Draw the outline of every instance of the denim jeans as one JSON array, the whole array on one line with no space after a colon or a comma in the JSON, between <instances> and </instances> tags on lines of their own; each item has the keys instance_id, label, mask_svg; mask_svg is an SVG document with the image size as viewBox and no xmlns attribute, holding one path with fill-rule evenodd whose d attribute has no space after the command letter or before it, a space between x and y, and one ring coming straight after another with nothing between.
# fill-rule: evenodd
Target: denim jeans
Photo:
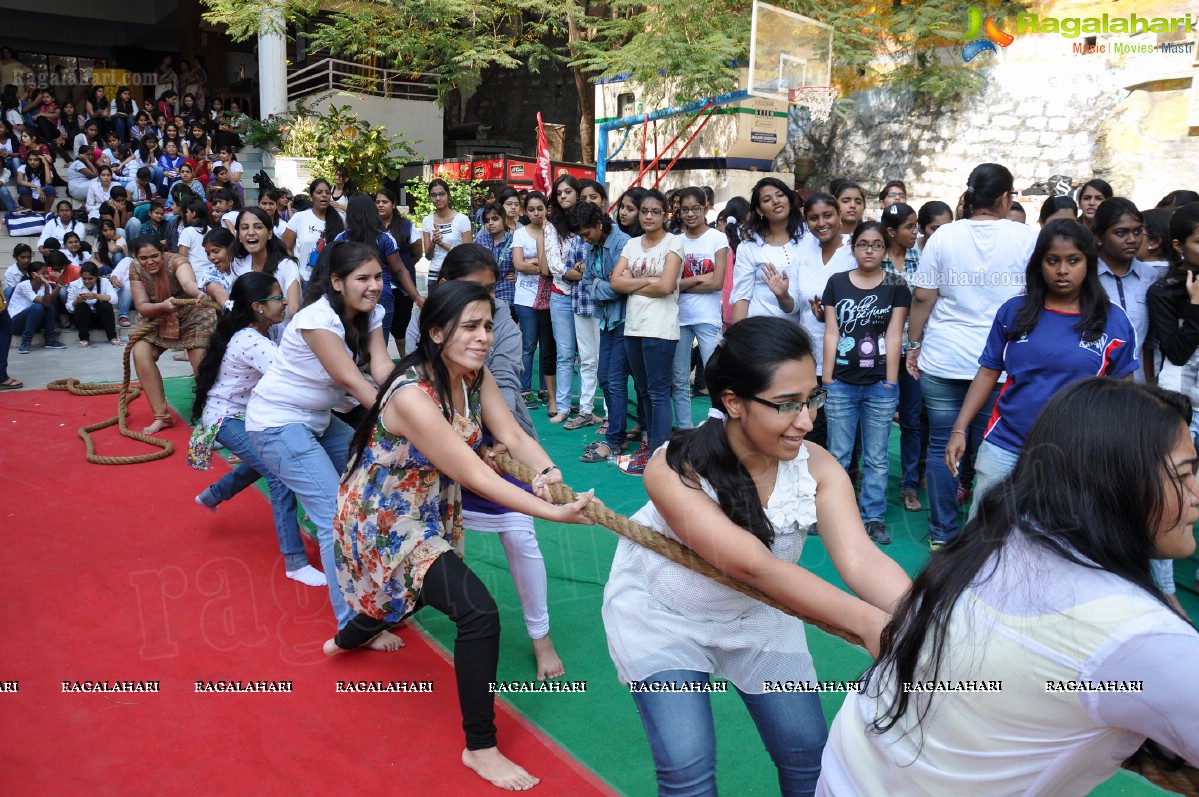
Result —
<instances>
[{"instance_id":1,"label":"denim jeans","mask_svg":"<svg viewBox=\"0 0 1199 797\"><path fill-rule=\"evenodd\" d=\"M56 340L55 327L55 313L53 309L49 313L44 306L35 302L11 319L11 332L13 336L20 335L22 344L31 345L33 335L40 329L44 334L44 342L48 343Z\"/></svg>"},{"instance_id":2,"label":"denim jeans","mask_svg":"<svg viewBox=\"0 0 1199 797\"><path fill-rule=\"evenodd\" d=\"M691 410L690 383L692 340L698 340L702 363L705 367L717 344L720 332L720 326L712 324L695 324L680 327L680 336L674 357L672 387L675 418L679 429L688 429L694 427Z\"/></svg>"},{"instance_id":3,"label":"denim jeans","mask_svg":"<svg viewBox=\"0 0 1199 797\"><path fill-rule=\"evenodd\" d=\"M927 454L928 458L927 477L930 508L930 541L943 543L953 539L960 532L956 496L959 480L951 475L945 463L945 449L971 381L945 379L925 373L921 377L923 395L929 421L930 437ZM999 392L998 384L970 424L970 435L977 452Z\"/></svg>"},{"instance_id":4,"label":"denim jeans","mask_svg":"<svg viewBox=\"0 0 1199 797\"><path fill-rule=\"evenodd\" d=\"M122 143L128 143L129 139L129 129L134 121L126 117L115 117L112 120L114 130Z\"/></svg>"},{"instance_id":5,"label":"denim jeans","mask_svg":"<svg viewBox=\"0 0 1199 797\"><path fill-rule=\"evenodd\" d=\"M618 453L623 442L627 423L629 365L624 339L624 324L622 323L611 330L600 331L600 341L598 371L600 384L607 407L608 430L605 439L605 444L611 452Z\"/></svg>"},{"instance_id":6,"label":"denim jeans","mask_svg":"<svg viewBox=\"0 0 1199 797\"><path fill-rule=\"evenodd\" d=\"M901 432L900 441L900 458L901 466L900 487L901 491L909 489L914 490L918 489L920 478L925 470L928 439L928 425L924 410L923 395L920 381L914 378L901 366L898 384L900 394L898 412Z\"/></svg>"},{"instance_id":7,"label":"denim jeans","mask_svg":"<svg viewBox=\"0 0 1199 797\"><path fill-rule=\"evenodd\" d=\"M541 347L541 366L539 384L539 389L545 389L545 378L548 362L547 341L552 341L552 335L549 330L543 330L541 326L549 324L548 311L539 311L527 306L514 305L522 338L522 352L523 372L521 378L521 393L531 393L534 353Z\"/></svg>"},{"instance_id":8,"label":"denim jeans","mask_svg":"<svg viewBox=\"0 0 1199 797\"><path fill-rule=\"evenodd\" d=\"M980 444L975 457L975 477L972 500L967 517L967 523L976 516L981 499L984 494L1009 475L1015 469L1020 453L1008 451L985 440Z\"/></svg>"},{"instance_id":9,"label":"denim jeans","mask_svg":"<svg viewBox=\"0 0 1199 797\"><path fill-rule=\"evenodd\" d=\"M389 294L380 297L379 304L384 307L385 311L384 317L382 323L382 330L385 341L385 348L390 340L391 324L394 313L394 294Z\"/></svg>"},{"instance_id":10,"label":"denim jeans","mask_svg":"<svg viewBox=\"0 0 1199 797\"><path fill-rule=\"evenodd\" d=\"M673 407L670 398L670 388L673 364L677 341L645 337L638 337L625 335L625 346L630 368L639 395L647 405L644 416L649 427L642 430L648 433L649 451L654 451L670 436Z\"/></svg>"},{"instance_id":11,"label":"denim jeans","mask_svg":"<svg viewBox=\"0 0 1199 797\"><path fill-rule=\"evenodd\" d=\"M299 570L308 564L297 518L297 502L294 494L263 462L251 443L241 418L227 418L222 423L216 439L230 451L242 459L243 463L208 487L202 496L211 500L212 505L229 500L262 477L268 482L274 523L280 552L284 555L287 571Z\"/></svg>"},{"instance_id":12,"label":"denim jeans","mask_svg":"<svg viewBox=\"0 0 1199 797\"><path fill-rule=\"evenodd\" d=\"M295 494L316 527L323 570L326 575L331 603L339 629L355 614L346 603L337 580L333 546L332 524L336 512L339 483L346 464L349 444L353 436L353 429L336 418L331 418L329 426L319 436L303 424L291 424L248 433L251 444L268 470L272 472Z\"/></svg>"},{"instance_id":13,"label":"denim jeans","mask_svg":"<svg viewBox=\"0 0 1199 797\"><path fill-rule=\"evenodd\" d=\"M888 479L888 447L893 415L899 401L899 389L880 381L867 385L856 385L834 380L826 386L828 392L824 410L827 418L829 451L839 462L843 468L849 469L859 426L862 439L862 474L859 500L863 522L882 521L885 517Z\"/></svg>"},{"instance_id":14,"label":"denim jeans","mask_svg":"<svg viewBox=\"0 0 1199 797\"><path fill-rule=\"evenodd\" d=\"M560 413L566 413L571 406L576 342L572 301L570 296L553 293L550 299L550 313L554 337L556 344L556 403Z\"/></svg>"},{"instance_id":15,"label":"denim jeans","mask_svg":"<svg viewBox=\"0 0 1199 797\"><path fill-rule=\"evenodd\" d=\"M0 186L0 207L7 213L13 213L17 208L17 202L10 190L7 186Z\"/></svg>"},{"instance_id":16,"label":"denim jeans","mask_svg":"<svg viewBox=\"0 0 1199 797\"><path fill-rule=\"evenodd\" d=\"M701 692L634 692L633 697L644 726L654 759L660 797L706 797L716 795L716 756L715 733L709 693ZM813 794L819 777L822 751L828 735L818 696L814 692L750 694L738 691L777 769L781 793L785 797ZM674 670L657 673L643 683L709 681L709 675L698 671Z\"/></svg>"}]
</instances>

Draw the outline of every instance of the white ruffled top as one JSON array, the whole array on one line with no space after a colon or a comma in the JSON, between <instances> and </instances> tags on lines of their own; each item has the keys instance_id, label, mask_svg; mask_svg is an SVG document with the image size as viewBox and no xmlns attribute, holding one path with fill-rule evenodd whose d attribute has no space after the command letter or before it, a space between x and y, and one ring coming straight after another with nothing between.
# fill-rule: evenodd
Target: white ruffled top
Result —
<instances>
[{"instance_id":1,"label":"white ruffled top","mask_svg":"<svg viewBox=\"0 0 1199 797\"><path fill-rule=\"evenodd\" d=\"M624 538L619 542L604 595L603 616L610 654L624 683L638 682L664 670L687 669L726 678L745 693L764 693L764 681L816 679L806 642L803 622L690 570ZM779 559L798 563L809 527L816 522L816 483L808 469L808 450L803 446L795 460L780 461L776 483L764 511L776 531L771 551ZM631 518L673 540L680 541L651 501ZM717 494L707 480L700 480L703 491L715 502Z\"/></svg>"}]
</instances>

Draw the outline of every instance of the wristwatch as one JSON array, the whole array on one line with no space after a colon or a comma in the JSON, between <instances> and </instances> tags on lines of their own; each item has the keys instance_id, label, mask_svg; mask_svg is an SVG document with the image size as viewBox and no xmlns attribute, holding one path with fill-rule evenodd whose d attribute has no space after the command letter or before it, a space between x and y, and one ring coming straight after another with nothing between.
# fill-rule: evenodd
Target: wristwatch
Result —
<instances>
[{"instance_id":1,"label":"wristwatch","mask_svg":"<svg viewBox=\"0 0 1199 797\"><path fill-rule=\"evenodd\" d=\"M912 341L908 340L908 350L919 350L922 346L922 341Z\"/></svg>"}]
</instances>

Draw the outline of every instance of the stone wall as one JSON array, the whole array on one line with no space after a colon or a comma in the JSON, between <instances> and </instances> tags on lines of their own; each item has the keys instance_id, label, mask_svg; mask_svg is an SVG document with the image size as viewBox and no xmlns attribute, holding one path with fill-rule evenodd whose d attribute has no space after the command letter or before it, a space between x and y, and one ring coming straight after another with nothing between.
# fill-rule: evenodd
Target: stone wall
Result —
<instances>
[{"instance_id":1,"label":"stone wall","mask_svg":"<svg viewBox=\"0 0 1199 797\"><path fill-rule=\"evenodd\" d=\"M806 124L806 111L792 109L787 146L774 168L790 168L797 157L806 156L816 160L816 172L806 183L806 187L824 189L832 177L850 177L865 186L870 204L886 180L903 179L908 187L910 205L938 198L954 206L973 167L982 162L998 162L1012 170L1019 190L1059 173L1083 180L1095 176L1115 178L1117 158L1106 145L1108 120L1130 116L1117 114L1125 96L1113 69L1083 58L1055 61L1051 70L1044 63L1024 62L1000 63L984 70L986 89L960 107L915 109L910 96L877 88L854 96L854 111L846 120L835 117L821 125ZM1132 177L1121 168L1121 184Z\"/></svg>"}]
</instances>

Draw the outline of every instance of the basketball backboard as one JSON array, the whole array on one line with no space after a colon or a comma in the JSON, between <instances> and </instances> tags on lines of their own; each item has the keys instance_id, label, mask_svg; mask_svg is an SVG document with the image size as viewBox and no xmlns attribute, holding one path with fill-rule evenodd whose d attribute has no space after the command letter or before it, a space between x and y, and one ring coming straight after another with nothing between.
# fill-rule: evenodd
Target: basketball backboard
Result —
<instances>
[{"instance_id":1,"label":"basketball backboard","mask_svg":"<svg viewBox=\"0 0 1199 797\"><path fill-rule=\"evenodd\" d=\"M753 4L749 64L748 90L751 95L793 103L792 90L804 87L828 87L831 80L832 48L833 27L804 16L756 0Z\"/></svg>"}]
</instances>

